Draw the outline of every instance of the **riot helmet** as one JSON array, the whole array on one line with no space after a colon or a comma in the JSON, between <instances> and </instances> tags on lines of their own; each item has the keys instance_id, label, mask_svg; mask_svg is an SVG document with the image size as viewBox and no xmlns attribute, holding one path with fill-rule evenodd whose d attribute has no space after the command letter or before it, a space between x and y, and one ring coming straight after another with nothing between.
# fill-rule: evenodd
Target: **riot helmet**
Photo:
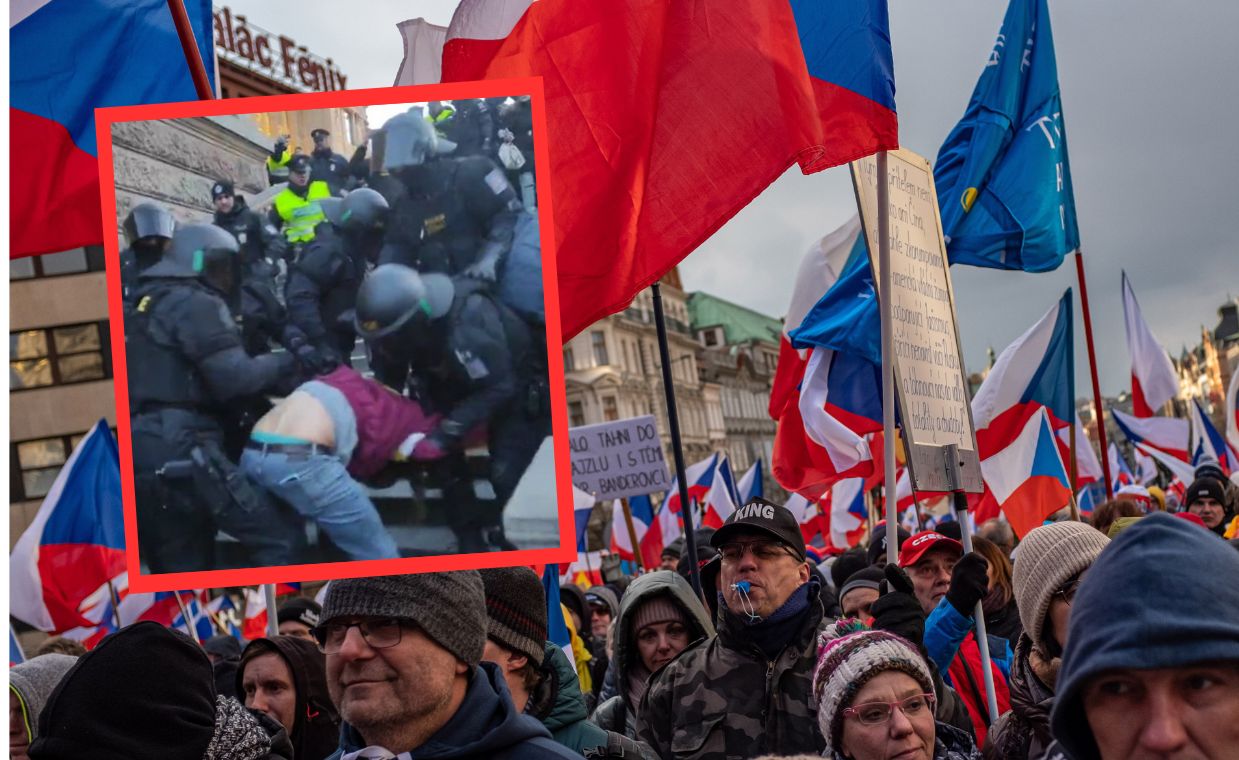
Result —
<instances>
[{"instance_id":1,"label":"riot helmet","mask_svg":"<svg viewBox=\"0 0 1239 760\"><path fill-rule=\"evenodd\" d=\"M164 259L144 272L145 277L170 277L198 279L227 298L239 293L239 244L232 234L212 224L196 224L185 226L177 230Z\"/></svg>"},{"instance_id":2,"label":"riot helmet","mask_svg":"<svg viewBox=\"0 0 1239 760\"><path fill-rule=\"evenodd\" d=\"M319 202L325 216L335 226L344 230L371 230L384 228L390 207L386 199L378 192L369 188L360 188L350 192L343 198L324 199Z\"/></svg>"},{"instance_id":3,"label":"riot helmet","mask_svg":"<svg viewBox=\"0 0 1239 760\"><path fill-rule=\"evenodd\" d=\"M158 261L166 250L175 230L175 222L170 212L159 204L144 202L134 206L124 219L122 229L128 245L135 254L140 269L145 269Z\"/></svg>"},{"instance_id":4,"label":"riot helmet","mask_svg":"<svg viewBox=\"0 0 1239 760\"><path fill-rule=\"evenodd\" d=\"M357 293L354 318L356 331L364 340L373 340L393 335L406 327L419 325L442 318L450 310L456 289L448 276L439 274L420 275L416 270L400 264L384 264L373 270L362 283Z\"/></svg>"},{"instance_id":5,"label":"riot helmet","mask_svg":"<svg viewBox=\"0 0 1239 760\"><path fill-rule=\"evenodd\" d=\"M402 169L423 165L434 157L453 152L456 147L455 143L438 137L432 125L426 120L420 107L413 107L406 112L393 117L386 122L382 128L383 136L383 158L382 169L390 173L395 173Z\"/></svg>"}]
</instances>

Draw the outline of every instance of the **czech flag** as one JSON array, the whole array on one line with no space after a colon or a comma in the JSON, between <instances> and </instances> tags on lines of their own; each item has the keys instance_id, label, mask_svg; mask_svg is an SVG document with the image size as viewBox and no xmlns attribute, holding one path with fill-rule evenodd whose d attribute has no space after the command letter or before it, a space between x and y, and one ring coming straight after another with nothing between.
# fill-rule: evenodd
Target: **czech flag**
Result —
<instances>
[{"instance_id":1,"label":"czech flag","mask_svg":"<svg viewBox=\"0 0 1239 760\"><path fill-rule=\"evenodd\" d=\"M762 468L762 461L759 457L737 482L737 489L739 493L739 503L746 504L756 498L762 498L764 494Z\"/></svg>"},{"instance_id":2,"label":"czech flag","mask_svg":"<svg viewBox=\"0 0 1239 760\"><path fill-rule=\"evenodd\" d=\"M574 519L574 526L578 551L587 551L587 526L596 501L592 495L578 488L574 484L573 489Z\"/></svg>"},{"instance_id":3,"label":"czech flag","mask_svg":"<svg viewBox=\"0 0 1239 760\"><path fill-rule=\"evenodd\" d=\"M547 123L554 125L554 149L549 152L554 187L555 229L563 336L565 340L607 314L617 312L697 247L793 164L808 174L898 146L893 67L885 0L709 0L580 2L576 0L539 0L518 16L519 3L496 0L466 0L458 7L443 47L443 81L541 76L545 87Z\"/></svg>"},{"instance_id":4,"label":"czech flag","mask_svg":"<svg viewBox=\"0 0 1239 760\"><path fill-rule=\"evenodd\" d=\"M718 462L714 470L713 481L703 503L701 526L719 529L736 509L737 489L727 455L717 455Z\"/></svg>"},{"instance_id":5,"label":"czech flag","mask_svg":"<svg viewBox=\"0 0 1239 760\"><path fill-rule=\"evenodd\" d=\"M1069 504L1073 494L1045 409L1039 409L1027 422L1021 432L1011 444L981 461L983 476L996 501L1019 537L1041 524L1047 516Z\"/></svg>"},{"instance_id":6,"label":"czech flag","mask_svg":"<svg viewBox=\"0 0 1239 760\"><path fill-rule=\"evenodd\" d=\"M1138 417L1130 415L1112 407L1110 413L1116 424L1133 445L1141 445L1158 450L1175 459L1185 462L1189 462L1190 433L1188 420L1157 416Z\"/></svg>"},{"instance_id":7,"label":"czech flag","mask_svg":"<svg viewBox=\"0 0 1239 760\"><path fill-rule=\"evenodd\" d=\"M194 100L197 96L166 0L13 0L10 11L10 201L12 257L59 251L103 243L94 108ZM185 6L209 80L214 81L213 20L210 0L185 0Z\"/></svg>"},{"instance_id":8,"label":"czech flag","mask_svg":"<svg viewBox=\"0 0 1239 760\"><path fill-rule=\"evenodd\" d=\"M1225 406L1225 421L1227 441L1234 451L1239 452L1239 371L1233 371L1226 397Z\"/></svg>"},{"instance_id":9,"label":"czech flag","mask_svg":"<svg viewBox=\"0 0 1239 760\"><path fill-rule=\"evenodd\" d=\"M1239 458L1239 449L1230 447L1201 407L1198 399L1193 399L1190 410L1192 426L1192 439L1190 446L1192 453L1192 464L1197 466L1210 460L1216 461L1228 478L1236 469L1236 465Z\"/></svg>"},{"instance_id":10,"label":"czech flag","mask_svg":"<svg viewBox=\"0 0 1239 760\"><path fill-rule=\"evenodd\" d=\"M1104 475L1098 456L1087 435L1080 417L1077 413L1075 417L1076 439L1076 480L1075 487L1079 488L1092 482L1101 480ZM1058 430L1059 447L1065 463L1070 467L1070 427Z\"/></svg>"},{"instance_id":11,"label":"czech flag","mask_svg":"<svg viewBox=\"0 0 1239 760\"><path fill-rule=\"evenodd\" d=\"M625 560L631 561L635 560L631 539L621 502L617 499L613 505L611 532L611 550ZM629 498L629 507L638 547L642 547L644 538L654 520L652 504L648 494ZM657 554L652 556L642 551L643 564L646 568L657 567L660 558ZM657 550L661 552L662 547L660 545Z\"/></svg>"},{"instance_id":12,"label":"czech flag","mask_svg":"<svg viewBox=\"0 0 1239 760\"><path fill-rule=\"evenodd\" d=\"M1139 418L1153 417L1157 411L1175 397L1179 387L1178 378L1168 354L1156 339L1143 317L1125 270L1122 274L1122 291L1125 323L1128 345L1132 363L1132 399L1134 415Z\"/></svg>"},{"instance_id":13,"label":"czech flag","mask_svg":"<svg viewBox=\"0 0 1239 760\"><path fill-rule=\"evenodd\" d=\"M99 625L102 607L110 601L109 583L125 573L123 516L117 444L105 420L100 420L77 446L61 470L33 520L14 547L10 559L10 614L43 631L59 632L78 627Z\"/></svg>"}]
</instances>

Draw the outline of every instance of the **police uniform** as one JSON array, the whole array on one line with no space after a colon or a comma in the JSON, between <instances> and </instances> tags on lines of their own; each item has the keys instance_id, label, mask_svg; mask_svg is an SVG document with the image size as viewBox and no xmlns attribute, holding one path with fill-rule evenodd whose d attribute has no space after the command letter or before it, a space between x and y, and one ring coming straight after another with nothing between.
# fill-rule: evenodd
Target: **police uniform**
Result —
<instances>
[{"instance_id":1,"label":"police uniform","mask_svg":"<svg viewBox=\"0 0 1239 760\"><path fill-rule=\"evenodd\" d=\"M314 149L309 155L310 170L310 182L323 181L328 187L330 196L339 196L347 186L351 175L349 160L329 148ZM293 157L291 149L285 148L278 157L270 156L266 159L269 177L275 181L287 181L288 165Z\"/></svg>"},{"instance_id":2,"label":"police uniform","mask_svg":"<svg viewBox=\"0 0 1239 760\"><path fill-rule=\"evenodd\" d=\"M343 235L325 222L316 233L315 239L305 247L297 262L290 268L285 294L290 330L299 334L325 358L335 363L348 363L356 339L351 323L341 323L340 318L353 308L357 292L366 271L366 262L360 251L348 245Z\"/></svg>"},{"instance_id":3,"label":"police uniform","mask_svg":"<svg viewBox=\"0 0 1239 760\"><path fill-rule=\"evenodd\" d=\"M283 248L278 231L270 222L248 207L243 196L234 194L234 208L228 213L215 212L212 223L234 235L240 247L242 267L242 286L239 314L243 345L250 356L270 351L272 341L285 343L284 331L286 322L285 311L277 296L276 280L279 270L273 259L280 257ZM213 195L226 191L231 193L231 186L217 183Z\"/></svg>"},{"instance_id":4,"label":"police uniform","mask_svg":"<svg viewBox=\"0 0 1239 760\"><path fill-rule=\"evenodd\" d=\"M447 315L412 333L404 332L370 343L372 365L376 378L392 387L403 388L408 379L418 400L445 416L430 437L445 449L457 448L465 434L481 425L487 425L491 483L496 496L490 506L468 493L456 493L448 520L462 541L461 551L484 549L467 543L478 539L481 530L501 526L502 510L544 440L550 433L549 389L547 385L544 356L540 356L528 325L476 280L454 277L455 292ZM462 456L456 460L457 486L465 487L468 480Z\"/></svg>"},{"instance_id":5,"label":"police uniform","mask_svg":"<svg viewBox=\"0 0 1239 760\"><path fill-rule=\"evenodd\" d=\"M219 409L273 388L293 375L295 361L287 354L250 357L245 351L228 305L215 290L198 280L196 272L168 258L142 273L132 306L125 311L126 350L130 366L142 369L129 375L140 555L153 573L205 570L214 568L214 538L217 527L239 540L255 565L289 565L304 531L288 510L281 510L248 483L223 453L223 430L218 419Z\"/></svg>"},{"instance_id":6,"label":"police uniform","mask_svg":"<svg viewBox=\"0 0 1239 760\"><path fill-rule=\"evenodd\" d=\"M328 184L322 181L311 181L301 189L291 184L274 197L270 213L270 219L275 226L279 227L290 246L299 246L313 240L316 226L325 220L319 201L332 197Z\"/></svg>"},{"instance_id":7,"label":"police uniform","mask_svg":"<svg viewBox=\"0 0 1239 760\"><path fill-rule=\"evenodd\" d=\"M461 159L443 158L403 170L401 178L406 192L397 198L387 198L393 207L392 220L379 263L401 263L423 273L460 274L493 253L496 260L510 249L519 215L523 208L502 169L485 157L476 156Z\"/></svg>"}]
</instances>

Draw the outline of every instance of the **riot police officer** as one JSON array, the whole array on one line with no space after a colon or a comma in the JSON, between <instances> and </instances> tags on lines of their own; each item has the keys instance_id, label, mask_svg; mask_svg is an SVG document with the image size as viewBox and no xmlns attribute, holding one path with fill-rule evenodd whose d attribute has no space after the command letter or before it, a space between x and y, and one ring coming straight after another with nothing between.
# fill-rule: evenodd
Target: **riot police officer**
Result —
<instances>
[{"instance_id":1,"label":"riot police officer","mask_svg":"<svg viewBox=\"0 0 1239 760\"><path fill-rule=\"evenodd\" d=\"M169 211L155 203L145 202L134 206L126 216L121 226L128 246L120 255L120 269L123 300L129 301L141 272L158 262L163 255L173 235L175 223Z\"/></svg>"},{"instance_id":2,"label":"riot police officer","mask_svg":"<svg viewBox=\"0 0 1239 760\"><path fill-rule=\"evenodd\" d=\"M255 565L289 565L305 528L250 485L221 451L223 434L216 412L224 405L276 388L295 374L295 360L288 354L246 355L229 307L238 298L238 243L229 233L212 225L190 225L177 230L163 259L143 272L125 317L127 355L130 368L129 380L140 555L154 573L203 570L214 567L214 538L217 527L240 541Z\"/></svg>"},{"instance_id":3,"label":"riot police officer","mask_svg":"<svg viewBox=\"0 0 1239 760\"><path fill-rule=\"evenodd\" d=\"M448 493L453 505L448 517L462 552L515 548L503 537L502 510L550 429L549 390L543 361L537 357L529 326L477 280L435 273L421 274L401 264L379 265L362 284L356 301L356 327L370 349L371 364L379 380L399 390L408 383L414 396L423 406L443 415L437 427L413 449L409 458L427 463L450 458L456 478ZM479 498L468 481L460 451L464 436L480 425L487 425L493 499Z\"/></svg>"},{"instance_id":4,"label":"riot police officer","mask_svg":"<svg viewBox=\"0 0 1239 760\"><path fill-rule=\"evenodd\" d=\"M320 202L327 220L316 232L316 238L305 247L297 262L291 267L285 292L290 332L298 334L311 349L298 354L318 372L325 372L343 363L347 364L356 340L350 313L368 264L375 260L382 242L389 207L382 195L372 189L358 188L342 199L326 199Z\"/></svg>"},{"instance_id":5,"label":"riot police officer","mask_svg":"<svg viewBox=\"0 0 1239 760\"><path fill-rule=\"evenodd\" d=\"M483 281L496 281L503 256L510 250L522 206L502 170L486 157L440 158L454 147L438 136L416 107L389 120L382 129L384 137L382 168L400 181L403 191L397 199L387 195L392 207L392 220L379 263L401 263L423 273L463 274Z\"/></svg>"},{"instance_id":6,"label":"riot police officer","mask_svg":"<svg viewBox=\"0 0 1239 760\"><path fill-rule=\"evenodd\" d=\"M273 340L284 344L285 310L277 296L276 279L280 269L276 263L282 257L287 243L270 222L247 206L244 196L236 193L232 182L221 178L214 183L211 190L214 213L213 224L233 234L240 247L241 283L240 313L243 344L248 354L255 355L269 351Z\"/></svg>"}]
</instances>

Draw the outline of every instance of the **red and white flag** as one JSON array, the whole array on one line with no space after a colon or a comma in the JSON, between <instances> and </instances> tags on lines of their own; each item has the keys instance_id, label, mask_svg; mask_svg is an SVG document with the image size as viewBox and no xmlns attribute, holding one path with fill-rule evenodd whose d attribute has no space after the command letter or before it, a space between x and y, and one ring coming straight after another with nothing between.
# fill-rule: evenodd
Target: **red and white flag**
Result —
<instances>
[{"instance_id":1,"label":"red and white flag","mask_svg":"<svg viewBox=\"0 0 1239 760\"><path fill-rule=\"evenodd\" d=\"M404 46L404 56L393 86L400 86L438 83L441 78L443 51L449 27L434 25L422 18L417 18L401 22L398 27Z\"/></svg>"},{"instance_id":2,"label":"red and white flag","mask_svg":"<svg viewBox=\"0 0 1239 760\"><path fill-rule=\"evenodd\" d=\"M1125 272L1122 276L1123 304L1128 345L1132 363L1132 398L1134 415L1139 418L1152 417L1178 393L1178 379L1168 353L1156 339L1142 316L1140 308Z\"/></svg>"}]
</instances>

